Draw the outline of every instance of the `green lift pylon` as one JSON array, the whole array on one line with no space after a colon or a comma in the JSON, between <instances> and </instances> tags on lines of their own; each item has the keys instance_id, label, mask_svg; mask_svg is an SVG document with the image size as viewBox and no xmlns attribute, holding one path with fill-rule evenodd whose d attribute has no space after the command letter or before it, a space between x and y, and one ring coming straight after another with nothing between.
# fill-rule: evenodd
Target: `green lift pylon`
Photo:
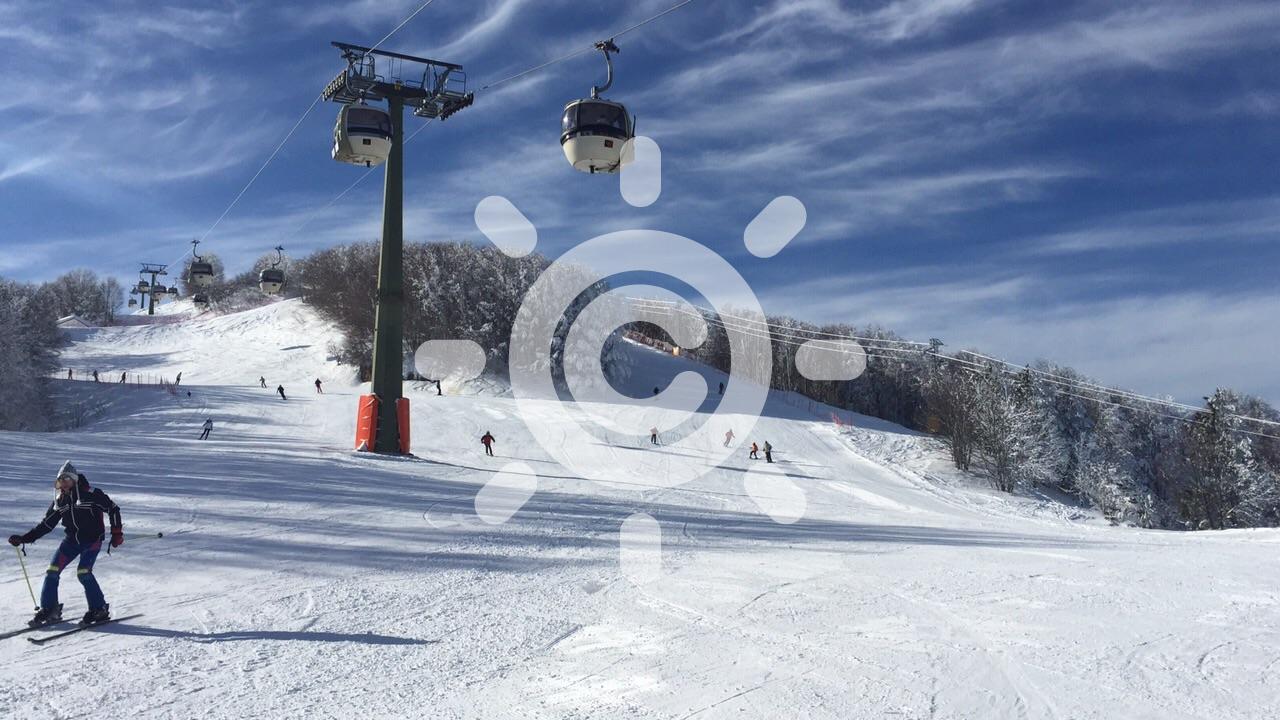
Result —
<instances>
[{"instance_id":1,"label":"green lift pylon","mask_svg":"<svg viewBox=\"0 0 1280 720\"><path fill-rule=\"evenodd\" d=\"M347 105L367 101L387 101L392 131L392 140L384 172L383 226L380 249L372 365L371 392L378 399L372 446L365 448L380 453L396 454L408 452L407 433L400 428L400 413L405 352L403 345L404 280L403 275L403 148L404 108L409 105L417 117L444 120L472 103L474 94L466 92L465 76L460 65L335 42L348 66L324 89L323 99Z\"/></svg>"}]
</instances>

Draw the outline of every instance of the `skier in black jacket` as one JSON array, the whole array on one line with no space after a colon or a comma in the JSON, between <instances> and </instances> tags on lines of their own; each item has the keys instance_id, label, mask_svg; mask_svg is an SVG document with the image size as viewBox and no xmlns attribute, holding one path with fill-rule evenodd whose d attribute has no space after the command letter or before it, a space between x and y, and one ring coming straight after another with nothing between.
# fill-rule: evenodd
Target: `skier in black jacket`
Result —
<instances>
[{"instance_id":1,"label":"skier in black jacket","mask_svg":"<svg viewBox=\"0 0 1280 720\"><path fill-rule=\"evenodd\" d=\"M68 460L61 468L55 480L56 495L42 522L23 535L11 535L7 541L14 546L32 543L54 529L60 521L65 529L65 536L47 570L41 594L41 606L30 624L34 626L61 621L62 604L58 602L58 588L61 571L78 556L77 578L84 588L89 608L82 621L83 625L110 619L109 606L93 574L93 567L105 536L103 513L107 515L110 523L111 547L119 547L124 542L120 508L100 489L92 488L85 477Z\"/></svg>"}]
</instances>

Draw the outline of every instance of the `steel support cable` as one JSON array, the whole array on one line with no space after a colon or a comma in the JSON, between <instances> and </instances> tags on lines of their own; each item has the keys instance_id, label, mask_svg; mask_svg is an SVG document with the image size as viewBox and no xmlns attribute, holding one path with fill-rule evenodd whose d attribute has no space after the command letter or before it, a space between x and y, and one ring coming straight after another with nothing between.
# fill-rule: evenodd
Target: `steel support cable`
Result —
<instances>
[{"instance_id":1,"label":"steel support cable","mask_svg":"<svg viewBox=\"0 0 1280 720\"><path fill-rule=\"evenodd\" d=\"M1165 407L1195 412L1205 411L1203 407L1167 400L1056 374L1028 366L1022 366L1003 360L972 351L963 351L966 354L1010 368L1010 375L1026 370L1041 377L1051 383L1082 390L1119 396ZM857 340L864 343L888 343L911 342L840 335L816 331L803 330L799 332L834 338ZM1227 413L1227 417L1274 426L1280 426L1280 422L1234 413ZM752 325L745 328L740 325L732 326L735 330L760 329L761 322L747 318L738 318ZM770 328L770 332L783 337L802 338L806 336L780 332L780 330L794 330L794 328ZM690 312L674 305L649 305L653 309L662 309L690 314ZM871 349L891 352L918 353L918 350L907 350L889 347L875 347ZM727 330L732 324L719 322ZM723 317L740 317L719 313ZM924 343L911 343L919 346ZM809 338L816 341L821 338Z\"/></svg>"},{"instance_id":2,"label":"steel support cable","mask_svg":"<svg viewBox=\"0 0 1280 720\"><path fill-rule=\"evenodd\" d=\"M1048 380L1051 384L1061 386L1045 388L1051 392L1157 416L1195 424L1204 424L1195 418L1165 413L1149 408L1108 400L1100 397L1078 394L1063 388L1078 389L1091 392L1105 392L1079 387L1062 381ZM975 362L954 356L936 355L940 360L956 363L978 371L986 371L992 369L1015 378L1017 374L1008 369ZM756 338L791 346L800 346L806 344L771 337L736 328L732 331ZM1253 436L1280 440L1280 436L1237 428L1231 431ZM872 354L864 352L865 356L893 360L901 360L904 358ZM908 352L894 348L872 348L870 350ZM1192 411L1199 413L1207 412L1204 408L1188 406ZM1156 401L1149 403L1169 407L1169 403ZM835 348L829 348L833 351L847 353L852 351ZM975 356L984 357L976 353L969 353ZM918 355L918 351L908 351ZM717 321L711 320L714 325Z\"/></svg>"},{"instance_id":3,"label":"steel support cable","mask_svg":"<svg viewBox=\"0 0 1280 720\"><path fill-rule=\"evenodd\" d=\"M571 52L501 79L483 85L478 91L482 91L525 76L550 66L573 58L586 53L596 50L594 43L591 45ZM683 7L695 1L693 0L683 0L669 8L618 32L607 36L611 38L616 38L633 31Z\"/></svg>"},{"instance_id":4,"label":"steel support cable","mask_svg":"<svg viewBox=\"0 0 1280 720\"><path fill-rule=\"evenodd\" d=\"M1108 387L1081 380L1075 380L1034 368L1026 367L1031 372L1049 378L1053 378L1067 382L1083 388L1119 395L1146 402L1198 412L1203 411L1203 407L1162 399ZM1280 426L1280 422L1234 413L1225 413L1226 416L1257 423L1274 426ZM977 353L969 353L977 357L1012 367L1023 368L1007 361Z\"/></svg>"},{"instance_id":5,"label":"steel support cable","mask_svg":"<svg viewBox=\"0 0 1280 720\"><path fill-rule=\"evenodd\" d=\"M769 327L767 322L710 310L705 308L698 308L707 313L713 313L721 318L720 324L751 329L767 329L777 334L789 337L804 338L805 336L787 332L779 332L783 330L798 330L803 333L809 333L817 337L809 338L815 340L830 339L863 341L871 343L916 345L923 349L930 344L911 341L867 337L776 326ZM689 316L700 316L677 306L651 306L646 309L660 309L677 311ZM917 353L922 350L914 349L896 349L897 351ZM722 318L729 318L740 322L730 324Z\"/></svg>"}]
</instances>

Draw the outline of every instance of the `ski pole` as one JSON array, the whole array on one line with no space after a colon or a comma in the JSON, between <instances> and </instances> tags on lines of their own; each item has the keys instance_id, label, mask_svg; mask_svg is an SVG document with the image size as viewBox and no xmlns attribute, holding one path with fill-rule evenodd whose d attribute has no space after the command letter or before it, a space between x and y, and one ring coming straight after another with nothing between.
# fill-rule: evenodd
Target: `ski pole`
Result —
<instances>
[{"instance_id":1,"label":"ski pole","mask_svg":"<svg viewBox=\"0 0 1280 720\"><path fill-rule=\"evenodd\" d=\"M15 546L15 551L17 554L30 595L37 612L40 610L40 606L36 601L24 560L25 550Z\"/></svg>"},{"instance_id":2,"label":"ski pole","mask_svg":"<svg viewBox=\"0 0 1280 720\"><path fill-rule=\"evenodd\" d=\"M164 533L157 533L152 536L152 534L146 534L146 536L130 536L125 539L130 542L141 542L146 540L144 539L158 539L164 537ZM111 547L109 543L106 549L106 553L111 556Z\"/></svg>"}]
</instances>

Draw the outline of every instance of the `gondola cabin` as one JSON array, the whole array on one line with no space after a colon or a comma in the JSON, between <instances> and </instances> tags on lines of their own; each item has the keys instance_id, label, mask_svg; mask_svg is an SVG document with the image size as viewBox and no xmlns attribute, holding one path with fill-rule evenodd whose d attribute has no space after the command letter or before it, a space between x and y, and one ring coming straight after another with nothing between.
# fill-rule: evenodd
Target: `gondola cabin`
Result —
<instances>
[{"instance_id":1,"label":"gondola cabin","mask_svg":"<svg viewBox=\"0 0 1280 720\"><path fill-rule=\"evenodd\" d=\"M189 274L188 276L191 283L198 287L206 287L212 284L214 279L214 269L211 263L200 261L193 261L190 266Z\"/></svg>"},{"instance_id":2,"label":"gondola cabin","mask_svg":"<svg viewBox=\"0 0 1280 720\"><path fill-rule=\"evenodd\" d=\"M333 159L342 162L369 167L382 164L388 157L392 142L392 128L390 115L382 109L358 103L352 103L342 107L334 127L332 154Z\"/></svg>"},{"instance_id":3,"label":"gondola cabin","mask_svg":"<svg viewBox=\"0 0 1280 720\"><path fill-rule=\"evenodd\" d=\"M284 271L277 268L268 268L261 270L259 278L259 287L262 292L269 295L277 295L282 291L285 279L284 275Z\"/></svg>"},{"instance_id":4,"label":"gondola cabin","mask_svg":"<svg viewBox=\"0 0 1280 720\"><path fill-rule=\"evenodd\" d=\"M617 173L624 159L622 155L623 145L634 136L634 121L623 104L596 98L585 98L572 101L566 105L562 119L561 145L567 160L579 171L591 173Z\"/></svg>"}]
</instances>

